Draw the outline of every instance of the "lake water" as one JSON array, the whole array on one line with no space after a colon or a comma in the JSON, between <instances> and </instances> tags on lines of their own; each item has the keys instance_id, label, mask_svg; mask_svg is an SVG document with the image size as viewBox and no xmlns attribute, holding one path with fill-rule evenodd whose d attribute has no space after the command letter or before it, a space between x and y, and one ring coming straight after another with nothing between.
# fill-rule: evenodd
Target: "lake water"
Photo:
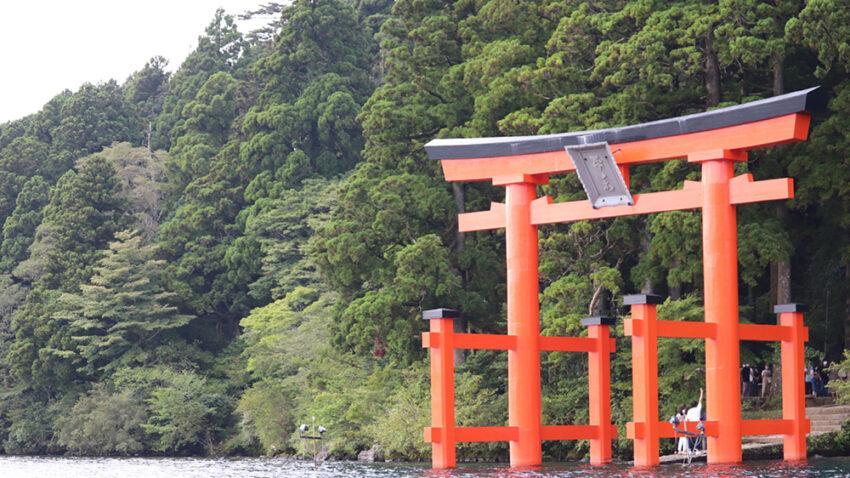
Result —
<instances>
[{"instance_id":1,"label":"lake water","mask_svg":"<svg viewBox=\"0 0 850 478\"><path fill-rule=\"evenodd\" d=\"M635 470L626 465L614 465L598 468L583 464L553 464L534 471L512 471L505 465L462 464L458 469L447 472L430 471L425 464L364 464L348 462L327 462L318 464L284 459L251 459L95 458L0 457L0 477L5 478L64 478L68 477L91 478L199 478L203 477L234 478L306 477L311 478L542 478L569 477L646 477L655 476L680 478L707 477L832 477L839 476L850 477L850 458L816 458L801 466L775 461L750 462L737 466L724 466L699 464L683 465L666 465L650 470Z\"/></svg>"}]
</instances>

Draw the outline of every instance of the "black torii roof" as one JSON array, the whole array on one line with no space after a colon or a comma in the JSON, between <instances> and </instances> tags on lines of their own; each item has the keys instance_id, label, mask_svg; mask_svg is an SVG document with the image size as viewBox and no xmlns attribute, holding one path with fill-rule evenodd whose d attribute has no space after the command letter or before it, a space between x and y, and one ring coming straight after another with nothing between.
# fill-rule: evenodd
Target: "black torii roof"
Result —
<instances>
[{"instance_id":1,"label":"black torii roof","mask_svg":"<svg viewBox=\"0 0 850 478\"><path fill-rule=\"evenodd\" d=\"M560 151L569 146L603 142L616 144L697 132L749 123L806 111L813 108L819 99L812 93L820 87L814 87L795 92L715 110L623 127L586 131L543 135L477 138L435 139L424 145L429 158L434 160L480 158Z\"/></svg>"}]
</instances>

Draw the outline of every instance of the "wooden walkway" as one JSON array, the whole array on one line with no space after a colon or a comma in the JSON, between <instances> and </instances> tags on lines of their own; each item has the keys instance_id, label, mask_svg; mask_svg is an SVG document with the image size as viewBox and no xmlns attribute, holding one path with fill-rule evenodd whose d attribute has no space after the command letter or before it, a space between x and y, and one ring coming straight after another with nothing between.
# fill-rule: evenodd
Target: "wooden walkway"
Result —
<instances>
[{"instance_id":1,"label":"wooden walkway","mask_svg":"<svg viewBox=\"0 0 850 478\"><path fill-rule=\"evenodd\" d=\"M743 457L746 460L778 458L782 458L782 442L775 442L771 443L746 443L742 445ZM665 455L660 457L660 464L681 464L686 462L686 455L673 454L671 455ZM706 462L706 452L699 452L692 457L692 462Z\"/></svg>"}]
</instances>

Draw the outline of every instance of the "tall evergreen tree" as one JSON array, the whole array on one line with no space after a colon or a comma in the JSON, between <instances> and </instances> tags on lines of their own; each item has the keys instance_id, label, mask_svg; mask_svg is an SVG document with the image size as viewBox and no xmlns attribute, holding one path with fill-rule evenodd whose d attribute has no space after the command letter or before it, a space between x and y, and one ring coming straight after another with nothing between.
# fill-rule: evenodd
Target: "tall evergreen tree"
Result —
<instances>
[{"instance_id":1,"label":"tall evergreen tree","mask_svg":"<svg viewBox=\"0 0 850 478\"><path fill-rule=\"evenodd\" d=\"M15 269L17 275L47 288L74 292L78 285L89 278L100 249L104 248L113 238L114 233L124 228L128 221L126 214L127 202L114 166L110 161L98 154L80 160L76 168L64 174L51 191L49 202L44 210L44 218L36 231L35 240L30 249L30 257Z\"/></svg>"},{"instance_id":2,"label":"tall evergreen tree","mask_svg":"<svg viewBox=\"0 0 850 478\"><path fill-rule=\"evenodd\" d=\"M167 92L163 99L162 112L155 121L153 144L154 149L169 149L176 138L185 134L182 115L185 105L193 100L206 81L217 72L233 73L246 56L247 45L237 27L234 17L219 9L206 29L204 34L198 38L198 46L184 61L168 82Z\"/></svg>"},{"instance_id":3,"label":"tall evergreen tree","mask_svg":"<svg viewBox=\"0 0 850 478\"><path fill-rule=\"evenodd\" d=\"M174 332L189 322L194 316L179 313L175 305L175 294L166 290L165 262L156 258L156 245L145 244L143 236L137 232L120 231L95 267L93 276L87 283L81 285L79 294L64 294L60 299L62 310L53 316L58 319L67 321L83 368L87 374L98 378L122 367L147 365L157 362L156 347L175 338Z\"/></svg>"},{"instance_id":4,"label":"tall evergreen tree","mask_svg":"<svg viewBox=\"0 0 850 478\"><path fill-rule=\"evenodd\" d=\"M33 241L36 229L42 220L43 210L48 201L49 185L41 176L32 176L24 185L17 197L15 209L3 224L3 239L0 245L0 268L9 271L27 257L27 250Z\"/></svg>"}]
</instances>

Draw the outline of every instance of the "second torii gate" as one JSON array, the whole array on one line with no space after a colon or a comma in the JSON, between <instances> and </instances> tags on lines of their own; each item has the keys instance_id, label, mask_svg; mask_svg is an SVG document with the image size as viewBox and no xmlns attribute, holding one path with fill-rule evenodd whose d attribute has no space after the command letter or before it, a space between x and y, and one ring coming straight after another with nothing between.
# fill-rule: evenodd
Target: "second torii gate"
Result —
<instances>
[{"instance_id":1,"label":"second torii gate","mask_svg":"<svg viewBox=\"0 0 850 478\"><path fill-rule=\"evenodd\" d=\"M467 345L489 340L489 346L466 347L508 350L508 385L509 427L492 427L489 438L466 432L467 441L498 439L509 441L511 466L532 466L542 464L541 440L547 439L547 426L541 425L540 355L545 338L539 336L538 229L540 225L691 209L702 210L705 323L655 322L653 298L630 298L627 303L638 308L626 328L633 339L635 421L628 427L629 437L635 439L635 465L658 464L657 377L657 352L653 342L657 336L705 338L706 342L706 368L708 459L709 463L740 463L742 435L773 433L785 434L785 459L805 459L805 436L807 431L802 386L802 349L806 336L800 308L792 304L776 307L783 324L775 326L740 325L738 318L738 287L736 206L744 204L793 198L793 181L789 178L754 181L751 174L734 175L734 162L747 161L748 150L807 140L810 118L806 110L814 88L728 108L621 128L541 136L433 140L425 146L430 157L441 162L446 181L488 181L505 188L505 203L492 203L489 211L459 214L459 229L464 232L504 228L506 237L508 334L503 341L463 334ZM632 204L595 209L589 200L555 203L547 196L537 197L537 185L546 184L551 174L568 173L577 169L564 148L608 142L627 186L631 166L683 158L702 167L701 181L686 181L680 190L635 194ZM739 340L782 340L783 390L783 421L744 421L741 417ZM454 441L461 440L448 429L453 427L453 393L447 393L449 368L434 367L449 360L450 348L462 348L450 341L448 325L435 323L424 345L432 350L432 407L435 425L425 435L434 445L434 468L454 467ZM593 464L610 461L610 444L606 455L604 446L590 452ZM563 438L598 438L606 423L584 435L573 433ZM615 435L605 432L606 441Z\"/></svg>"}]
</instances>

